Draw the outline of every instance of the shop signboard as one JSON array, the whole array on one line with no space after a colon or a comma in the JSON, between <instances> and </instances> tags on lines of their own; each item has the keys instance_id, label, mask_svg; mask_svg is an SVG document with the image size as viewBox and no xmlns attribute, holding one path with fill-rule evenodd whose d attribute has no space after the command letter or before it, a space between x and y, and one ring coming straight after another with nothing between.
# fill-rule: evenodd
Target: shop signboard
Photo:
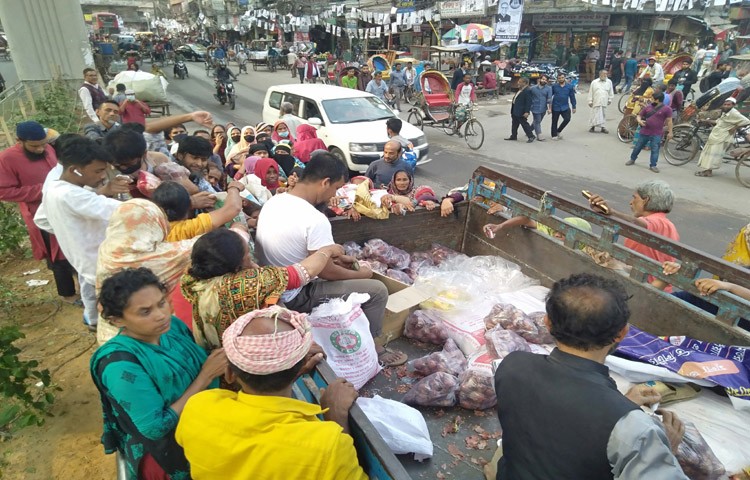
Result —
<instances>
[{"instance_id":1,"label":"shop signboard","mask_svg":"<svg viewBox=\"0 0 750 480\"><path fill-rule=\"evenodd\" d=\"M519 37L520 30L523 13L523 0L499 0L497 13L495 16L495 40L499 42L517 42Z\"/></svg>"},{"instance_id":2,"label":"shop signboard","mask_svg":"<svg viewBox=\"0 0 750 480\"><path fill-rule=\"evenodd\" d=\"M608 69L611 63L612 56L613 56L615 51L622 49L624 37L624 32L610 32L609 34L605 56L605 61L604 68Z\"/></svg>"},{"instance_id":3,"label":"shop signboard","mask_svg":"<svg viewBox=\"0 0 750 480\"><path fill-rule=\"evenodd\" d=\"M484 15L485 7L485 0L452 0L448 1L439 2L440 14L442 18L447 18L470 17Z\"/></svg>"},{"instance_id":4,"label":"shop signboard","mask_svg":"<svg viewBox=\"0 0 750 480\"><path fill-rule=\"evenodd\" d=\"M533 27L565 27L569 28L586 27L605 27L609 25L609 20L610 16L608 14L588 13L578 13L574 14L542 14L534 15L532 22Z\"/></svg>"},{"instance_id":5,"label":"shop signboard","mask_svg":"<svg viewBox=\"0 0 750 480\"><path fill-rule=\"evenodd\" d=\"M415 0L394 0L392 5L396 8L396 13L409 13L415 11Z\"/></svg>"}]
</instances>

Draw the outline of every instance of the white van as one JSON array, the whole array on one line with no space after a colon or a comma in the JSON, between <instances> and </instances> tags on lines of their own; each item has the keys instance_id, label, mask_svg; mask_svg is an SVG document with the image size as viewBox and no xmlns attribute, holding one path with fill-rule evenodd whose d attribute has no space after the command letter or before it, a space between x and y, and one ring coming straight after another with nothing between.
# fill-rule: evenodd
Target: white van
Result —
<instances>
[{"instance_id":1,"label":"white van","mask_svg":"<svg viewBox=\"0 0 750 480\"><path fill-rule=\"evenodd\" d=\"M295 113L301 121L317 127L317 135L325 144L330 152L347 164L351 171L365 172L370 163L380 158L388 138L386 131L386 121L397 116L386 104L373 95L362 91L335 86L319 84L290 84L270 87L267 91L263 106L263 121L272 124L280 118L280 105L284 102L291 102L295 107ZM417 166L431 161L427 157L429 147L424 132L404 120L400 135L411 142L418 157Z\"/></svg>"}]
</instances>

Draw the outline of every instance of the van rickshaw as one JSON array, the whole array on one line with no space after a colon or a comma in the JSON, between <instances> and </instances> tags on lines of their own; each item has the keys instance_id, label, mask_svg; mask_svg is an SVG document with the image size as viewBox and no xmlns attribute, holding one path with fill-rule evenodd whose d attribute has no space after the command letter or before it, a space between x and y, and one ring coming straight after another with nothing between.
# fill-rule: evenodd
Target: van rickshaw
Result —
<instances>
[{"instance_id":1,"label":"van rickshaw","mask_svg":"<svg viewBox=\"0 0 750 480\"><path fill-rule=\"evenodd\" d=\"M419 75L418 81L422 91L422 101L420 106L411 108L408 114L407 121L423 130L425 125L440 128L448 135L454 135L463 136L468 146L473 150L481 149L484 139L484 130L481 124L473 115L475 106L458 105L455 101L454 94L446 77L441 73L435 70L426 70Z\"/></svg>"}]
</instances>

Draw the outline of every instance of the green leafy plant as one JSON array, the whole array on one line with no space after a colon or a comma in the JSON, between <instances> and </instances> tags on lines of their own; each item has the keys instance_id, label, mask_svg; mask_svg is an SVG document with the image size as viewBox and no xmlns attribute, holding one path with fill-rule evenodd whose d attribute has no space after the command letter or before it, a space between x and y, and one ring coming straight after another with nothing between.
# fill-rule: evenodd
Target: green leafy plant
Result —
<instances>
[{"instance_id":1,"label":"green leafy plant","mask_svg":"<svg viewBox=\"0 0 750 480\"><path fill-rule=\"evenodd\" d=\"M10 436L13 430L33 425L43 425L46 416L51 416L50 408L56 398L51 391L51 375L48 369L40 370L37 360L22 360L17 356L22 351L14 345L15 341L24 338L24 334L15 326L0 327L0 392L4 398L0 407L0 438ZM41 382L41 387L36 386Z\"/></svg>"},{"instance_id":2,"label":"green leafy plant","mask_svg":"<svg viewBox=\"0 0 750 480\"><path fill-rule=\"evenodd\" d=\"M0 254L9 253L13 253L21 251L27 236L27 232L19 211L17 205L12 203L0 202Z\"/></svg>"}]
</instances>

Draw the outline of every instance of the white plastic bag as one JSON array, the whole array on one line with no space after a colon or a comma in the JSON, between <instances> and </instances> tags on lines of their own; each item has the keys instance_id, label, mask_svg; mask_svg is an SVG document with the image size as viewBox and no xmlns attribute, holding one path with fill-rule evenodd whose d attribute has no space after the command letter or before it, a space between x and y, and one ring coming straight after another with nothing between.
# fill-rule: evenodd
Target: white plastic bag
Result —
<instances>
[{"instance_id":1,"label":"white plastic bag","mask_svg":"<svg viewBox=\"0 0 750 480\"><path fill-rule=\"evenodd\" d=\"M352 293L346 300L336 298L313 309L308 319L312 326L313 338L316 343L322 347L327 356L327 361L337 376L344 378L353 384L357 391L382 369L379 363L374 341L369 326L369 322L361 308L361 304L370 299L369 295L360 293Z\"/></svg>"},{"instance_id":2,"label":"white plastic bag","mask_svg":"<svg viewBox=\"0 0 750 480\"><path fill-rule=\"evenodd\" d=\"M358 398L357 403L394 454L403 454L414 453L415 460L420 461L433 456L433 446L426 423L423 416L418 410L402 403L376 396L372 398Z\"/></svg>"}]
</instances>

